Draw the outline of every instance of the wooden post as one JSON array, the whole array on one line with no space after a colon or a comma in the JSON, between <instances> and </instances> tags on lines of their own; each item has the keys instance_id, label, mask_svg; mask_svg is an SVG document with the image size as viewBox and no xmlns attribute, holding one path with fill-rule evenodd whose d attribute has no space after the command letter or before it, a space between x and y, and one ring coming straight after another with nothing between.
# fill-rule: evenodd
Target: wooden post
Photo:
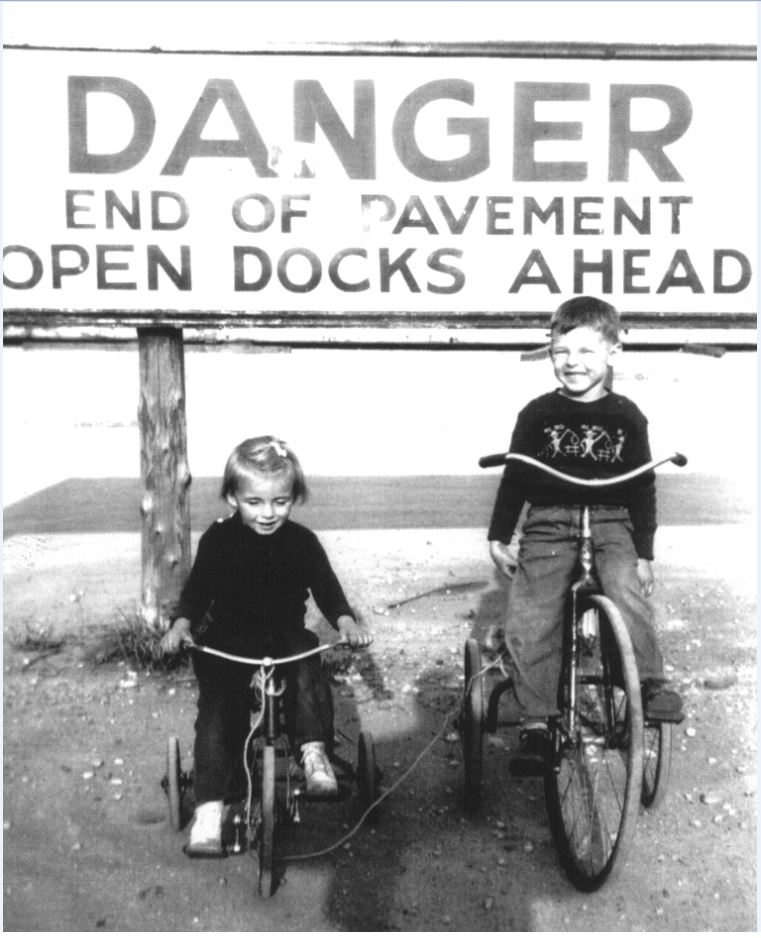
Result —
<instances>
[{"instance_id":1,"label":"wooden post","mask_svg":"<svg viewBox=\"0 0 761 938\"><path fill-rule=\"evenodd\" d=\"M142 579L140 617L145 626L158 629L166 627L169 613L189 572L191 551L190 543L189 489L191 478L187 458L187 436L185 404L184 354L182 330L177 328L138 328L140 382L139 423L143 496L140 509L142 518Z\"/></svg>"}]
</instances>

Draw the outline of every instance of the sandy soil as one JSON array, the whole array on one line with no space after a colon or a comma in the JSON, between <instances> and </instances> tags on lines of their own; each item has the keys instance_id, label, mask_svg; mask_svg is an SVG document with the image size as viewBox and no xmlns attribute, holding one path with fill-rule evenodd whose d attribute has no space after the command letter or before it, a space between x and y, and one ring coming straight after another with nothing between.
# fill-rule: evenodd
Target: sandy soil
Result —
<instances>
[{"instance_id":1,"label":"sandy soil","mask_svg":"<svg viewBox=\"0 0 761 938\"><path fill-rule=\"evenodd\" d=\"M322 536L348 592L376 636L370 651L347 658L334 686L345 758L354 762L359 728L373 732L385 788L391 788L438 732L444 731L406 780L385 801L376 827L363 827L347 844L318 859L288 862L280 889L269 902L255 896L257 862L249 854L217 861L191 861L180 851L186 836L170 831L161 784L168 734L178 733L187 765L192 739L195 692L186 670L165 676L131 671L126 663L93 668L85 658L91 643L133 611L139 588L139 540L134 534L18 535L5 542L4 731L4 926L5 930L546 931L756 931L756 642L754 554L737 550L738 537L756 542L750 526L661 528L657 596L664 653L687 704L688 720L677 730L670 791L658 811L640 816L633 853L620 878L593 895L578 894L564 879L551 844L540 783L510 780L505 762L514 738L509 734L491 739L486 748L484 810L473 819L461 812L462 759L448 721L462 694L462 643L499 620L505 602L485 552L482 530L327 532ZM341 839L358 815L352 799L338 805L308 805L301 826L288 831L282 848L288 855L322 849ZM60 650L45 655L31 646L38 636L63 639ZM388 609L390 604L430 591L430 595Z\"/></svg>"}]
</instances>

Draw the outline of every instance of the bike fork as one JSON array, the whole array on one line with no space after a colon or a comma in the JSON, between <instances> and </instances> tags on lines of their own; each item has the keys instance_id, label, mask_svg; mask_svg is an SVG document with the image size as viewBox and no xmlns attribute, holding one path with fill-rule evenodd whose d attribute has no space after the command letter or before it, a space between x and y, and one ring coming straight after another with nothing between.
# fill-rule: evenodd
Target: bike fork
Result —
<instances>
[{"instance_id":1,"label":"bike fork","mask_svg":"<svg viewBox=\"0 0 761 938\"><path fill-rule=\"evenodd\" d=\"M580 512L579 562L581 570L579 578L571 587L572 598L571 623L569 642L569 664L568 675L569 701L568 729L572 739L576 732L577 700L579 651L580 636L578 627L580 612L579 596L585 592L589 592L595 589L597 585L593 576L594 556L589 505L583 505Z\"/></svg>"},{"instance_id":2,"label":"bike fork","mask_svg":"<svg viewBox=\"0 0 761 938\"><path fill-rule=\"evenodd\" d=\"M264 723L265 745L270 746L274 746L276 738L278 734L279 712L279 699L282 693L282 688L277 690L274 677L271 673L267 678L264 685L263 703L264 707Z\"/></svg>"}]
</instances>

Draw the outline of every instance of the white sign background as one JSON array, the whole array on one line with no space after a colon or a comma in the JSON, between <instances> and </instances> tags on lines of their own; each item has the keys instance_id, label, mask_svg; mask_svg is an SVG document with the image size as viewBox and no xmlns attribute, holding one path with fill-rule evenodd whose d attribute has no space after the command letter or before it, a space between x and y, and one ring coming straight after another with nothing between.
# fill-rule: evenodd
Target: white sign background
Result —
<instances>
[{"instance_id":1,"label":"white sign background","mask_svg":"<svg viewBox=\"0 0 761 938\"><path fill-rule=\"evenodd\" d=\"M181 310L236 313L254 309L297 315L321 310L420 313L442 310L493 312L552 309L573 291L610 295L623 312L751 312L755 310L756 98L754 61L612 61L549 59L160 54L9 49L4 58L4 245L18 246L4 260L6 307L70 311ZM71 75L116 76L137 85L150 101L157 122L151 148L137 165L117 174L69 172L70 136L67 84ZM680 89L692 103L692 119L687 131L664 151L683 181L663 181L635 150L626 181L609 182L610 85L669 85ZM192 156L180 176L161 173L208 80L232 80L268 150L277 178L260 178L247 158ZM467 153L468 137L447 131L448 118L488 119L489 167L465 180L430 182L403 165L393 148L392 125L399 106L415 88L445 78L473 83L473 105L451 100L426 104L415 123L415 137L422 152L436 160L454 160ZM371 81L376 99L374 179L351 179L319 127L313 144L294 143L294 81L318 80L349 133L354 133L354 82ZM578 123L580 138L536 143L535 160L587 163L585 180L516 181L513 177L514 104L517 82L579 83L589 87L588 99L536 103L535 120ZM91 153L116 153L128 144L134 131L133 114L116 94L89 95L87 145ZM641 98L632 105L632 130L657 130L670 119L665 102ZM177 230L152 230L150 193L169 192L160 211L176 219L175 202L186 206L188 220ZM218 102L203 129L203 139L233 140L238 134L224 105ZM533 220L530 234L523 233L526 198L545 210L556 199L562 200L563 222ZM649 202L651 223L640 233L625 219L618 234L613 228L615 199L621 199L640 217ZM149 280L149 244L179 272L183 245L186 252L182 289L161 269ZM233 220L232 204L247 196L243 219L255 228L268 201L276 211L265 231L246 231ZM261 261L249 256L235 281L234 248L255 249L271 261L272 273L265 279ZM129 224L117 210L107 223L106 191L140 215ZM436 197L444 199L456 221L471 203L473 209L461 232L452 232ZM497 198L501 233L488 233L487 199ZM714 262L716 251L731 253L723 263L724 292L715 290ZM287 197L296 213L285 232L280 209ZM575 253L593 267L575 281ZM59 278L54 277L53 245L74 245L58 252ZM685 199L675 226L670 199ZM349 249L332 280L329 265ZM362 212L363 196L383 195ZM449 271L430 266L434 251ZM592 268L607 262L611 280ZM305 162L315 178L297 177ZM31 251L40 261L32 276Z\"/></svg>"}]
</instances>

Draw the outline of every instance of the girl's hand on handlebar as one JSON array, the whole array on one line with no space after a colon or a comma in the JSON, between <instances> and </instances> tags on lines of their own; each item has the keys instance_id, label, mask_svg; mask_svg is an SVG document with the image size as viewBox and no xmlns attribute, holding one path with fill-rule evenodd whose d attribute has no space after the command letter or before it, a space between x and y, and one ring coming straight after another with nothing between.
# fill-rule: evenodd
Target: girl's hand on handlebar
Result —
<instances>
[{"instance_id":1,"label":"girl's hand on handlebar","mask_svg":"<svg viewBox=\"0 0 761 938\"><path fill-rule=\"evenodd\" d=\"M346 643L353 647L363 647L369 645L373 640L365 627L357 623L354 619L349 616L340 616L337 622L341 642Z\"/></svg>"},{"instance_id":2,"label":"girl's hand on handlebar","mask_svg":"<svg viewBox=\"0 0 761 938\"><path fill-rule=\"evenodd\" d=\"M637 561L637 576L644 596L649 597L652 593L654 589L654 577L651 564L649 560L639 558Z\"/></svg>"},{"instance_id":3,"label":"girl's hand on handlebar","mask_svg":"<svg viewBox=\"0 0 761 938\"><path fill-rule=\"evenodd\" d=\"M193 644L191 633L191 624L189 620L184 618L178 618L164 635L161 640L159 647L162 654L173 654L178 652L183 644Z\"/></svg>"},{"instance_id":4,"label":"girl's hand on handlebar","mask_svg":"<svg viewBox=\"0 0 761 938\"><path fill-rule=\"evenodd\" d=\"M500 571L511 580L514 575L517 564L517 553L512 544L508 545L500 541L489 541L489 549L492 560Z\"/></svg>"}]
</instances>

